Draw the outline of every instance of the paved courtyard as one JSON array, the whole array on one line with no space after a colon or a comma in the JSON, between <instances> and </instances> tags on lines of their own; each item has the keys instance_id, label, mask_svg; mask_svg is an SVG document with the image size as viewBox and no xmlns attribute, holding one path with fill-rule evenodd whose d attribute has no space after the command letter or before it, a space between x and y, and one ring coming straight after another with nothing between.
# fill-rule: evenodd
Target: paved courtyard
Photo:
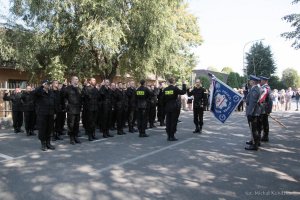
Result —
<instances>
[{"instance_id":1,"label":"paved courtyard","mask_svg":"<svg viewBox=\"0 0 300 200\"><path fill-rule=\"evenodd\" d=\"M262 145L258 152L244 151L245 142L251 136L244 113L235 112L225 124L219 123L210 112L205 112L205 122L203 134L193 134L194 126L192 120L192 112L182 112L180 118L183 122L178 124L177 142L167 142L164 127L160 127L147 130L150 138L139 138L137 133L131 133L121 136L89 142L85 135L81 138L82 144L71 146L66 136L63 141L52 142L56 147L55 151L40 152L40 143L35 136L28 137L23 134L14 134L12 130L2 130L0 134L0 200L91 200L95 199L106 200L128 199L132 200L147 199L176 199L180 200L217 199L221 200L230 199L300 199L300 112L290 111L292 112L276 112L272 115L285 124L287 129L281 127L270 118L270 142ZM98 131L96 136L100 137Z\"/></svg>"}]
</instances>

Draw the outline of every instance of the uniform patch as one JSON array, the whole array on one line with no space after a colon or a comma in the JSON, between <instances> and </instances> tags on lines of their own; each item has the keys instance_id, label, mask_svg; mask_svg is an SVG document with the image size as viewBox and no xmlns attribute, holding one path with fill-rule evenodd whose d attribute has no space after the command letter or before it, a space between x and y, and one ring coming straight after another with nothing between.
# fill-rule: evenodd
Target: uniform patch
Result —
<instances>
[{"instance_id":1,"label":"uniform patch","mask_svg":"<svg viewBox=\"0 0 300 200\"><path fill-rule=\"evenodd\" d=\"M165 95L173 95L174 94L174 90L167 90L166 92L165 90Z\"/></svg>"},{"instance_id":2,"label":"uniform patch","mask_svg":"<svg viewBox=\"0 0 300 200\"><path fill-rule=\"evenodd\" d=\"M145 92L143 91L136 91L136 94L139 96L144 96L145 94Z\"/></svg>"}]
</instances>

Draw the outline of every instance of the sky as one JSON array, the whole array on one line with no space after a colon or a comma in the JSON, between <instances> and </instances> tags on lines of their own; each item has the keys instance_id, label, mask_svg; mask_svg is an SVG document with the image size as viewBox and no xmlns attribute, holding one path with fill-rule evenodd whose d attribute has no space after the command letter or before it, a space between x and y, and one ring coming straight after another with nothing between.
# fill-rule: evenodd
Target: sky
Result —
<instances>
[{"instance_id":1,"label":"sky","mask_svg":"<svg viewBox=\"0 0 300 200\"><path fill-rule=\"evenodd\" d=\"M287 68L295 68L300 75L300 50L295 50L291 45L293 41L288 41L280 36L281 33L287 32L293 30L289 24L282 20L283 16L294 13L300 13L300 3L296 4L292 4L292 0L203 0L186 0L189 4L189 11L197 17L200 29L200 33L204 41L202 45L194 51L199 58L197 68L201 69L205 69L210 66L216 67L220 70L224 67L230 67L235 71L242 74L243 64L243 52L245 46L245 53L248 52L253 43L250 42L254 40L265 39L262 41L265 46L270 46L277 69L276 73L280 78L283 70ZM244 45L249 42L249 45Z\"/></svg>"},{"instance_id":2,"label":"sky","mask_svg":"<svg viewBox=\"0 0 300 200\"><path fill-rule=\"evenodd\" d=\"M235 71L242 74L243 64L243 57L244 53L248 52L253 43L245 44L252 40L265 39L262 41L265 46L270 46L277 69L276 73L280 78L283 70L287 68L295 68L300 75L300 50L296 50L291 47L292 42L281 37L280 34L289 31L293 30L289 24L282 20L283 16L293 13L300 13L300 3L296 4L291 4L292 0L202 0L186 0L189 4L189 11L197 17L200 29L200 33L204 41L202 45L194 50L199 60L196 68L205 69L211 66L215 67L220 70L224 67L230 67ZM0 15L8 13L9 5L9 0L0 0ZM0 17L0 22L4 21Z\"/></svg>"}]
</instances>

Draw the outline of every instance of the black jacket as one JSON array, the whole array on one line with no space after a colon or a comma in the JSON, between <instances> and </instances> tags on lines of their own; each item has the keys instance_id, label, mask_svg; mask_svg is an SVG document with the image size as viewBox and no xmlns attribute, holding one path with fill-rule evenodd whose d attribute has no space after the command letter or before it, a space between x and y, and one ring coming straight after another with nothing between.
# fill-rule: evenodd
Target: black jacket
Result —
<instances>
[{"instance_id":1,"label":"black jacket","mask_svg":"<svg viewBox=\"0 0 300 200\"><path fill-rule=\"evenodd\" d=\"M98 110L99 100L99 93L96 87L92 86L87 86L82 89L83 102L83 107L85 110L92 111L96 111Z\"/></svg>"},{"instance_id":2,"label":"black jacket","mask_svg":"<svg viewBox=\"0 0 300 200\"><path fill-rule=\"evenodd\" d=\"M147 107L147 105L150 99L150 96L152 93L147 87L141 86L140 87L136 89L136 93L135 95L137 108L140 109L146 109Z\"/></svg>"},{"instance_id":3,"label":"black jacket","mask_svg":"<svg viewBox=\"0 0 300 200\"><path fill-rule=\"evenodd\" d=\"M128 87L126 91L126 93L128 101L128 107L131 108L135 108L136 106L136 89L134 88Z\"/></svg>"},{"instance_id":4,"label":"black jacket","mask_svg":"<svg viewBox=\"0 0 300 200\"><path fill-rule=\"evenodd\" d=\"M64 102L66 110L68 114L80 114L82 106L82 100L81 91L79 87L75 87L72 85L68 86L64 89Z\"/></svg>"},{"instance_id":5,"label":"black jacket","mask_svg":"<svg viewBox=\"0 0 300 200\"><path fill-rule=\"evenodd\" d=\"M205 89L202 87L196 88L198 87L194 87L191 91L188 90L187 92L188 96L194 96L193 105L194 109L195 108L205 107L207 104L207 96L205 92Z\"/></svg>"},{"instance_id":6,"label":"black jacket","mask_svg":"<svg viewBox=\"0 0 300 200\"><path fill-rule=\"evenodd\" d=\"M115 104L115 108L119 110L126 108L125 107L125 100L124 102L125 95L124 91L122 89L118 89L118 87L114 92Z\"/></svg>"},{"instance_id":7,"label":"black jacket","mask_svg":"<svg viewBox=\"0 0 300 200\"><path fill-rule=\"evenodd\" d=\"M182 86L182 90L180 90L177 86L171 85L170 85L163 90L163 95L165 110L167 112L173 112L177 111L178 107L178 101L177 103L178 95L182 95L186 93L186 86L184 83Z\"/></svg>"},{"instance_id":8,"label":"black jacket","mask_svg":"<svg viewBox=\"0 0 300 200\"><path fill-rule=\"evenodd\" d=\"M24 91L21 96L21 100L23 105L23 111L27 112L28 111L34 111L35 109L35 101L34 92L31 91L31 92Z\"/></svg>"},{"instance_id":9,"label":"black jacket","mask_svg":"<svg viewBox=\"0 0 300 200\"><path fill-rule=\"evenodd\" d=\"M64 109L65 111L63 92L60 90L52 90L54 97L55 113L63 112Z\"/></svg>"},{"instance_id":10,"label":"black jacket","mask_svg":"<svg viewBox=\"0 0 300 200\"><path fill-rule=\"evenodd\" d=\"M113 93L111 89L110 88L106 88L103 84L103 87L102 85L99 91L100 97L102 103L102 107L107 109L111 109L112 108L113 100Z\"/></svg>"},{"instance_id":11,"label":"black jacket","mask_svg":"<svg viewBox=\"0 0 300 200\"><path fill-rule=\"evenodd\" d=\"M35 98L36 106L36 111L37 115L53 115L54 113L54 97L53 92L49 90L48 93L43 89L43 86L39 86L41 87L36 88L33 92Z\"/></svg>"},{"instance_id":12,"label":"black jacket","mask_svg":"<svg viewBox=\"0 0 300 200\"><path fill-rule=\"evenodd\" d=\"M12 103L12 111L23 111L21 98L22 94L21 92L19 93L14 93L14 92L10 94L10 95L9 97L7 93L4 94L3 100L6 101L11 101Z\"/></svg>"}]
</instances>

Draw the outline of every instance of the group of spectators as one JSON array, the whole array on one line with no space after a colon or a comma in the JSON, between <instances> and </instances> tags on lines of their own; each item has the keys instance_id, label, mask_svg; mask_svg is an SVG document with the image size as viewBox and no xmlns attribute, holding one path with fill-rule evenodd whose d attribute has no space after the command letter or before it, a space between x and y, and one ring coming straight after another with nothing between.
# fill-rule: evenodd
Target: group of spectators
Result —
<instances>
[{"instance_id":1,"label":"group of spectators","mask_svg":"<svg viewBox=\"0 0 300 200\"><path fill-rule=\"evenodd\" d=\"M282 89L279 91L276 89L273 90L271 94L271 98L273 102L273 111L280 111L278 110L285 111L290 111L291 109L292 99L295 99L296 105L296 111L300 110L299 109L300 90L300 88L293 90L292 89L290 86L287 90Z\"/></svg>"}]
</instances>

